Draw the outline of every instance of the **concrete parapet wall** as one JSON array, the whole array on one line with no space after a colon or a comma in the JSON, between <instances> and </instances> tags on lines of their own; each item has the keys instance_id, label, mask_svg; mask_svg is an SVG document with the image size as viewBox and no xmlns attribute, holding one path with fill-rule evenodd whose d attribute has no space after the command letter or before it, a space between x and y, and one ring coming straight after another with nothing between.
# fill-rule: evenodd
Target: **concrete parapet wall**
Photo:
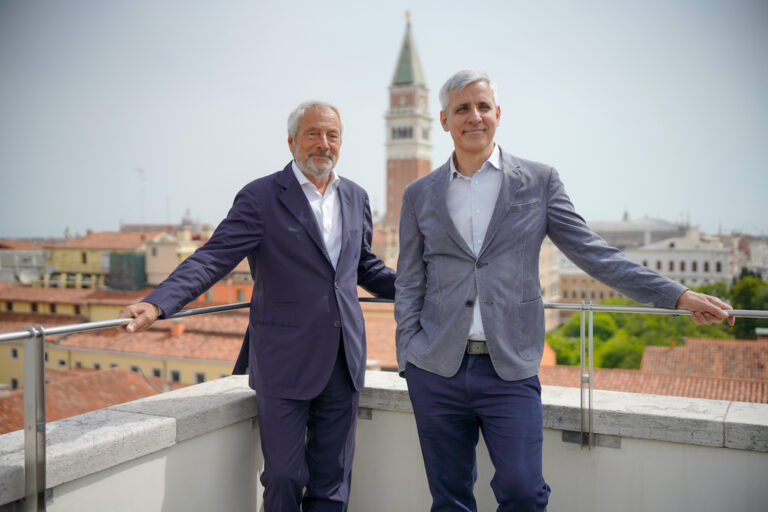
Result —
<instances>
[{"instance_id":1,"label":"concrete parapet wall","mask_svg":"<svg viewBox=\"0 0 768 512\"><path fill-rule=\"evenodd\" d=\"M553 488L549 510L630 511L657 510L735 511L760 510L768 500L768 405L594 391L594 424L597 444L590 450L568 441L581 425L579 389L544 387L544 476ZM52 489L48 511L126 510L259 510L260 498L258 475L262 463L258 440L256 400L244 376L233 376L47 424L48 449L47 486ZM430 502L411 407L404 380L390 372L369 372L362 396L350 511L427 510ZM0 436L0 510L11 510L11 503L23 497L23 431ZM496 509L489 483L493 469L482 442L478 448L478 481L476 492L480 511Z\"/></svg>"}]
</instances>

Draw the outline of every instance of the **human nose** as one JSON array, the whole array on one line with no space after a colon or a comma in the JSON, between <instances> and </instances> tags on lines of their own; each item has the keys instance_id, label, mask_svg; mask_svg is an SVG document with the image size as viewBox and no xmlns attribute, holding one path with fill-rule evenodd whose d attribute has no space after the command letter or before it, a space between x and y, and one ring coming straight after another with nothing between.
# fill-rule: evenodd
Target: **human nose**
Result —
<instances>
[{"instance_id":1,"label":"human nose","mask_svg":"<svg viewBox=\"0 0 768 512\"><path fill-rule=\"evenodd\" d=\"M321 150L328 150L330 147L330 142L327 135L326 134L322 134L319 139L318 144Z\"/></svg>"},{"instance_id":2,"label":"human nose","mask_svg":"<svg viewBox=\"0 0 768 512\"><path fill-rule=\"evenodd\" d=\"M469 114L470 121L475 122L480 122L482 119L482 117L479 110L475 107L474 107L470 109Z\"/></svg>"}]
</instances>

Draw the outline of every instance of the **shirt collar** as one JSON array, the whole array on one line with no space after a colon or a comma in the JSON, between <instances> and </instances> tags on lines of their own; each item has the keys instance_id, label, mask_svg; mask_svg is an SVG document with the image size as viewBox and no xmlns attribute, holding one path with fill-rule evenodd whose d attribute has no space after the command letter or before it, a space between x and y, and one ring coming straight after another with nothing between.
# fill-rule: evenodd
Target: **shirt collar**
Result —
<instances>
[{"instance_id":1,"label":"shirt collar","mask_svg":"<svg viewBox=\"0 0 768 512\"><path fill-rule=\"evenodd\" d=\"M494 143L494 148L488 159L486 160L478 171L479 172L487 168L499 170L502 170L501 156L499 146ZM459 173L455 167L453 154L450 159L450 173L451 179L464 176Z\"/></svg>"},{"instance_id":2,"label":"shirt collar","mask_svg":"<svg viewBox=\"0 0 768 512\"><path fill-rule=\"evenodd\" d=\"M310 184L315 191L317 188L306 176L298 167L294 159L291 163L292 165L292 169L297 180L302 188ZM336 172L332 169L331 174L330 182L329 184L331 188L335 190L337 188L340 181L340 178Z\"/></svg>"}]
</instances>

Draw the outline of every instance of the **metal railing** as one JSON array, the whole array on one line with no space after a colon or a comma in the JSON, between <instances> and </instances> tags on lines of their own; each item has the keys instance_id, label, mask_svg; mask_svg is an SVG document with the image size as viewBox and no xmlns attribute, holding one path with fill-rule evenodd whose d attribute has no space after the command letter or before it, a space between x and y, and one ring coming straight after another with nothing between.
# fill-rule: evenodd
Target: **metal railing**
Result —
<instances>
[{"instance_id":1,"label":"metal railing","mask_svg":"<svg viewBox=\"0 0 768 512\"><path fill-rule=\"evenodd\" d=\"M45 438L45 392L44 369L45 337L118 327L128 324L132 319L123 318L111 320L82 323L47 328L41 325L29 326L27 330L0 334L0 342L24 340L24 428L25 450L25 496L24 509L28 511L45 511L45 473L46 469ZM580 353L581 431L582 447L593 448L593 438L593 312L656 314L679 316L691 314L688 310L656 308L637 306L621 306L599 305L583 301L578 304L544 304L545 309L580 312ZM231 304L184 310L160 321L248 308L250 302L240 302ZM727 310L728 317L768 319L768 311L748 310ZM360 302L392 303L392 299L360 298Z\"/></svg>"}]
</instances>

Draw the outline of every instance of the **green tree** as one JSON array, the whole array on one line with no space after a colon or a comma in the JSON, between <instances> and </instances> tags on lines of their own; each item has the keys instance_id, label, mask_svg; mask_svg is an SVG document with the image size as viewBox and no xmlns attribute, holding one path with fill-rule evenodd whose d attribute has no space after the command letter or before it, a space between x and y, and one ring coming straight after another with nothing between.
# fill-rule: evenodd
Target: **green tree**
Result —
<instances>
[{"instance_id":1,"label":"green tree","mask_svg":"<svg viewBox=\"0 0 768 512\"><path fill-rule=\"evenodd\" d=\"M733 285L731 295L731 303L734 309L741 309L764 310L768 309L768 283L759 278L752 275L748 275L742 278ZM753 339L756 337L755 328L768 326L768 321L755 319L740 318L735 322L734 330L736 337L740 339Z\"/></svg>"}]
</instances>

